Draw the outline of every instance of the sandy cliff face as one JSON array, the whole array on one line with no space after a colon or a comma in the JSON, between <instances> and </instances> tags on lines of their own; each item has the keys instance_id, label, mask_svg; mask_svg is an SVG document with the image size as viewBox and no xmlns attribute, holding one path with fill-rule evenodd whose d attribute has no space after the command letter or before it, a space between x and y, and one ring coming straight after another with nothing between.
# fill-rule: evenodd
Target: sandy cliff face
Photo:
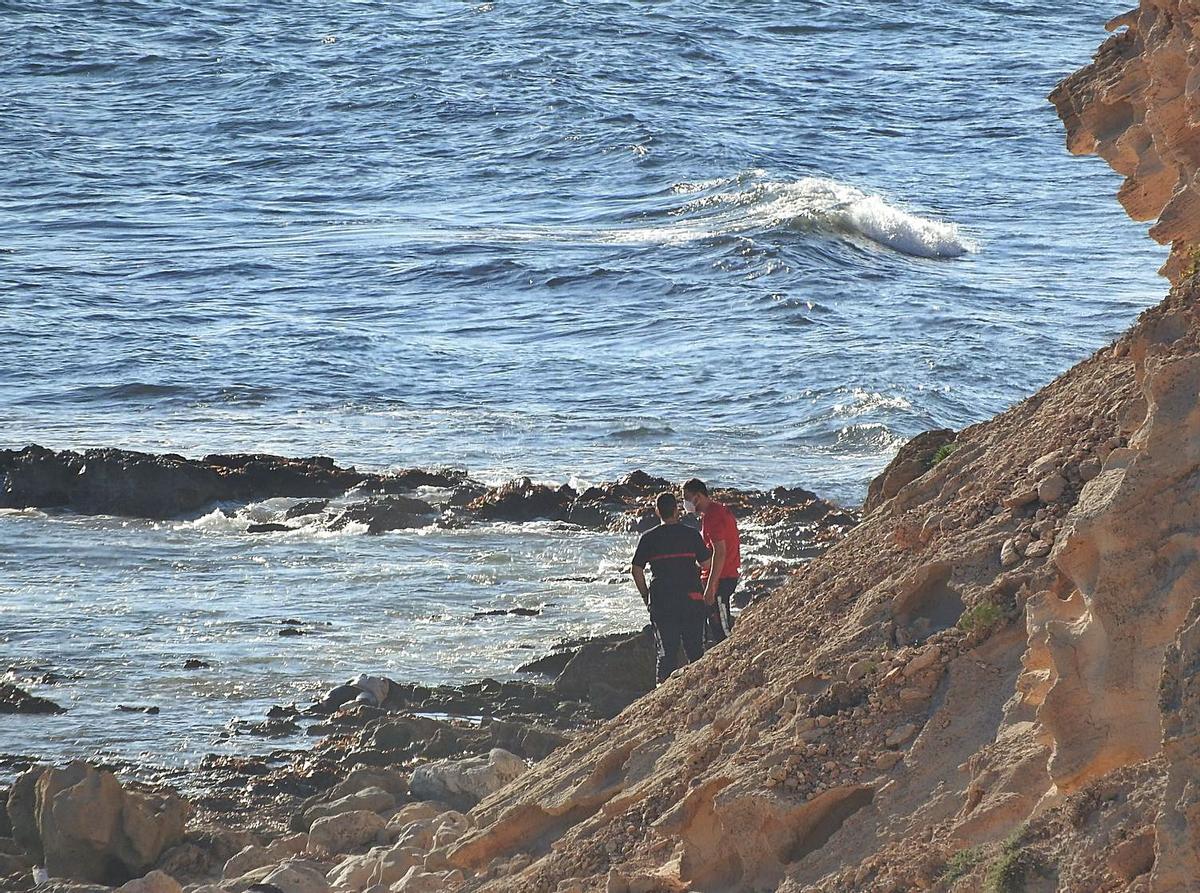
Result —
<instances>
[{"instance_id":1,"label":"sandy cliff face","mask_svg":"<svg viewBox=\"0 0 1200 893\"><path fill-rule=\"evenodd\" d=\"M1135 220L1156 221L1149 234L1160 243L1172 245L1172 253L1163 273L1175 281L1194 261L1193 253L1200 240L1200 75L1200 4L1193 0L1144 0L1137 9L1111 20L1108 28L1116 32L1100 49L1093 63L1062 83L1050 96L1067 128L1068 146L1074 154L1098 154L1126 178L1118 199Z\"/></svg>"},{"instance_id":2,"label":"sandy cliff face","mask_svg":"<svg viewBox=\"0 0 1200 893\"><path fill-rule=\"evenodd\" d=\"M960 433L951 455L885 496L839 546L801 570L785 590L748 611L732 638L600 729L564 748L472 812L473 831L433 860L463 870L468 888L501 891L678 891L1135 890L1159 893L1200 889L1200 407L1200 283L1188 255L1200 235L1199 3L1146 0L1102 48L1095 63L1066 81L1054 94L1074 152L1098 151L1128 178L1120 198L1134 217L1159 219L1151 234L1172 244L1172 293L1117 342L1001 416Z\"/></svg>"}]
</instances>

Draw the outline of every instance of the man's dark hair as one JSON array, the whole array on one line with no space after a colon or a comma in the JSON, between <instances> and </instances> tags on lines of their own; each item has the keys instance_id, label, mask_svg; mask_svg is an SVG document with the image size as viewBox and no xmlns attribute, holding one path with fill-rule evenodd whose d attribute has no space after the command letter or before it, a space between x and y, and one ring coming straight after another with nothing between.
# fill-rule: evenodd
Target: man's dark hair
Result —
<instances>
[{"instance_id":1,"label":"man's dark hair","mask_svg":"<svg viewBox=\"0 0 1200 893\"><path fill-rule=\"evenodd\" d=\"M656 496L656 508L661 518L665 519L674 516L678 508L678 502L675 494L669 491L665 491Z\"/></svg>"},{"instance_id":2,"label":"man's dark hair","mask_svg":"<svg viewBox=\"0 0 1200 893\"><path fill-rule=\"evenodd\" d=\"M706 484L698 478L693 478L684 483L683 490L686 493L699 493L708 497L708 490Z\"/></svg>"}]
</instances>

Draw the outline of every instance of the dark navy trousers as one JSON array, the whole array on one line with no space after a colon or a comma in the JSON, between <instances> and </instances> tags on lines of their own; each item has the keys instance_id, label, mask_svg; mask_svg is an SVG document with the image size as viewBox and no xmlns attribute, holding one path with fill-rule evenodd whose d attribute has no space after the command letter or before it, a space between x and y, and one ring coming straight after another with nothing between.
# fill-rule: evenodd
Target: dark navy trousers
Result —
<instances>
[{"instance_id":1,"label":"dark navy trousers","mask_svg":"<svg viewBox=\"0 0 1200 893\"><path fill-rule=\"evenodd\" d=\"M656 670L657 682L661 683L679 666L678 657L681 645L688 663L699 659L703 653L703 641L706 607L703 603L689 599L689 603L672 608L650 611L657 649Z\"/></svg>"}]
</instances>

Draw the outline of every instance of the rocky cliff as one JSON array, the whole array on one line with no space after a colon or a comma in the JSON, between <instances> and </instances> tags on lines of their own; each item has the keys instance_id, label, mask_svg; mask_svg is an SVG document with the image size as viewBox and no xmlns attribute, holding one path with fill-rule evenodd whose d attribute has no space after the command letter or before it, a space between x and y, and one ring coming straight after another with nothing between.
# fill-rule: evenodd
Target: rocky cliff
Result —
<instances>
[{"instance_id":1,"label":"rocky cliff","mask_svg":"<svg viewBox=\"0 0 1200 893\"><path fill-rule=\"evenodd\" d=\"M473 830L440 855L474 889L502 891L671 891L1139 890L1161 892L1200 889L1200 565L1200 332L1194 247L1200 239L1200 3L1146 0L1109 26L1118 30L1089 65L1053 92L1073 153L1097 152L1128 178L1119 197L1132 216L1157 221L1150 235L1171 245L1172 293L1116 342L1005 414L959 433L955 450L886 498L834 549L805 567L784 590L747 612L734 637L594 733L561 750L473 811Z\"/></svg>"},{"instance_id":2,"label":"rocky cliff","mask_svg":"<svg viewBox=\"0 0 1200 893\"><path fill-rule=\"evenodd\" d=\"M1100 48L1093 63L1060 84L1051 97L1067 129L1068 147L1075 154L1098 154L1126 178L1118 197L1129 215L1136 220L1156 222L1149 232L1156 241L1173 246L1163 273L1175 281L1197 262L1193 251L1200 240L1200 48L1200 5L1194 0L1144 0L1138 8L1111 20L1106 27L1115 33Z\"/></svg>"}]
</instances>

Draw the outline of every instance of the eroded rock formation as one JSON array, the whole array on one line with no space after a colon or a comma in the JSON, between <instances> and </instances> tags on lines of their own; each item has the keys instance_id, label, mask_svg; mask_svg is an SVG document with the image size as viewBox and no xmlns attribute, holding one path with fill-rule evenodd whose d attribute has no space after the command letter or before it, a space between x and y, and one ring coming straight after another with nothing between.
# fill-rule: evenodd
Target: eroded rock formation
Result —
<instances>
[{"instance_id":1,"label":"eroded rock formation","mask_svg":"<svg viewBox=\"0 0 1200 893\"><path fill-rule=\"evenodd\" d=\"M1200 88L1196 73L1200 65L1200 6L1193 0L1144 0L1137 9L1109 21L1108 29L1117 32L1099 49L1094 62L1060 84L1050 96L1066 126L1068 147L1075 154L1098 154L1126 179L1117 197L1134 220L1156 221L1149 234L1173 250L1162 272L1174 281L1196 263L1195 249L1200 243Z\"/></svg>"}]
</instances>

